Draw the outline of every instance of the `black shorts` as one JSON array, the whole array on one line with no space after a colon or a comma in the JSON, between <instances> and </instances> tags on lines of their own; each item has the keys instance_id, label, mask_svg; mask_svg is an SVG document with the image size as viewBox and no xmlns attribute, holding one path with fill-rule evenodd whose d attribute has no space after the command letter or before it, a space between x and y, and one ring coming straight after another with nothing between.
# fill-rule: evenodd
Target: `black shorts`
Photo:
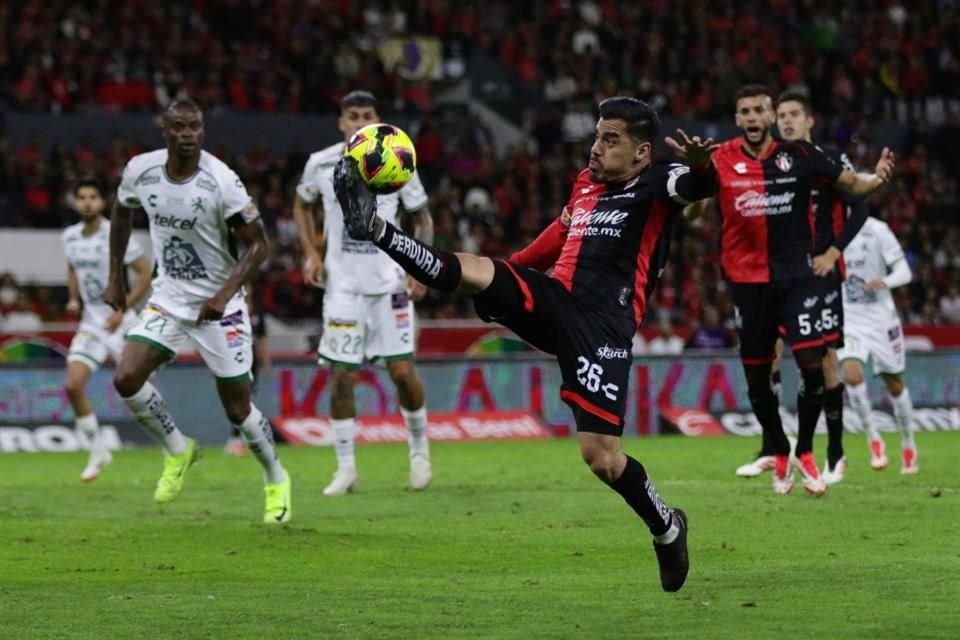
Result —
<instances>
[{"instance_id":1,"label":"black shorts","mask_svg":"<svg viewBox=\"0 0 960 640\"><path fill-rule=\"evenodd\" d=\"M504 260L494 260L495 272L492 284L473 298L478 315L486 322L497 322L512 330L521 338L542 351L556 356L562 375L561 398L573 411L578 431L620 436L623 431L630 370L632 360L631 349L635 327L632 317L603 314L582 304L558 281L540 272Z\"/></svg>"},{"instance_id":2,"label":"black shorts","mask_svg":"<svg viewBox=\"0 0 960 640\"><path fill-rule=\"evenodd\" d=\"M844 347L843 324L844 320L841 288L843 280L835 269L830 275L820 278L816 278L819 282L821 289L820 295L821 299L821 321L824 343L827 348L838 349Z\"/></svg>"},{"instance_id":3,"label":"black shorts","mask_svg":"<svg viewBox=\"0 0 960 640\"><path fill-rule=\"evenodd\" d=\"M736 308L736 322L740 343L740 355L744 364L760 364L773 361L776 339L780 334L794 351L806 348L814 348L822 350L824 346L821 298L822 286L813 277L773 283L731 283L731 291Z\"/></svg>"}]
</instances>

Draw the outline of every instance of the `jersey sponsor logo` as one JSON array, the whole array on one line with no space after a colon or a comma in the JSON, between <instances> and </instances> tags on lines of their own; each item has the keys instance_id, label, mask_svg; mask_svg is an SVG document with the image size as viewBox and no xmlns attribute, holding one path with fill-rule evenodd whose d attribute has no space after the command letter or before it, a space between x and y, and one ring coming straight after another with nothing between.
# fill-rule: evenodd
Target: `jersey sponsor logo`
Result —
<instances>
[{"instance_id":1,"label":"jersey sponsor logo","mask_svg":"<svg viewBox=\"0 0 960 640\"><path fill-rule=\"evenodd\" d=\"M238 310L238 311L223 317L220 319L219 324L224 327L242 325L243 321L243 314L242 310Z\"/></svg>"},{"instance_id":2,"label":"jersey sponsor logo","mask_svg":"<svg viewBox=\"0 0 960 640\"><path fill-rule=\"evenodd\" d=\"M404 312L395 314L396 327L399 329L409 328L411 323L410 317L409 313Z\"/></svg>"},{"instance_id":3,"label":"jersey sponsor logo","mask_svg":"<svg viewBox=\"0 0 960 640\"><path fill-rule=\"evenodd\" d=\"M205 200L200 197L196 197L191 201L192 213L206 214L205 204Z\"/></svg>"},{"instance_id":4,"label":"jersey sponsor logo","mask_svg":"<svg viewBox=\"0 0 960 640\"><path fill-rule=\"evenodd\" d=\"M143 186L160 183L161 179L159 175L152 175L144 174L137 178L135 182L135 186Z\"/></svg>"},{"instance_id":5,"label":"jersey sponsor logo","mask_svg":"<svg viewBox=\"0 0 960 640\"><path fill-rule=\"evenodd\" d=\"M892 342L900 338L901 336L901 330L899 326L887 329L888 340Z\"/></svg>"},{"instance_id":6,"label":"jersey sponsor logo","mask_svg":"<svg viewBox=\"0 0 960 640\"><path fill-rule=\"evenodd\" d=\"M209 192L216 192L217 188L217 184L213 181L202 176L197 179L195 183L198 188L205 190Z\"/></svg>"},{"instance_id":7,"label":"jersey sponsor logo","mask_svg":"<svg viewBox=\"0 0 960 640\"><path fill-rule=\"evenodd\" d=\"M425 247L407 237L394 234L390 242L389 248L396 250L412 260L418 268L422 269L431 278L435 278L440 274L442 267L441 262Z\"/></svg>"},{"instance_id":8,"label":"jersey sponsor logo","mask_svg":"<svg viewBox=\"0 0 960 640\"><path fill-rule=\"evenodd\" d=\"M151 218L151 223L159 227L183 230L190 230L194 229L197 219L196 217L187 219L178 217L174 215L167 216L156 213Z\"/></svg>"},{"instance_id":9,"label":"jersey sponsor logo","mask_svg":"<svg viewBox=\"0 0 960 640\"><path fill-rule=\"evenodd\" d=\"M91 274L86 274L82 283L84 290L85 300L94 301L98 300L104 289L103 285L98 278Z\"/></svg>"},{"instance_id":10,"label":"jersey sponsor logo","mask_svg":"<svg viewBox=\"0 0 960 640\"><path fill-rule=\"evenodd\" d=\"M828 305L833 303L839 295L839 291L832 291L824 296L824 303Z\"/></svg>"},{"instance_id":11,"label":"jersey sponsor logo","mask_svg":"<svg viewBox=\"0 0 960 640\"><path fill-rule=\"evenodd\" d=\"M598 348L596 352L597 357L602 360L609 359L627 359L629 356L629 351L625 348L616 348L610 347L607 343L603 346Z\"/></svg>"},{"instance_id":12,"label":"jersey sponsor logo","mask_svg":"<svg viewBox=\"0 0 960 640\"><path fill-rule=\"evenodd\" d=\"M594 236L621 237L623 224L630 213L617 209L606 211L589 210L581 207L576 207L571 217L571 228L569 232L569 237L590 237Z\"/></svg>"},{"instance_id":13,"label":"jersey sponsor logo","mask_svg":"<svg viewBox=\"0 0 960 640\"><path fill-rule=\"evenodd\" d=\"M778 194L761 193L751 189L739 195L734 199L734 206L737 212L743 217L752 217L782 215L790 213L792 209L792 203L795 197L795 192L787 192Z\"/></svg>"},{"instance_id":14,"label":"jersey sponsor logo","mask_svg":"<svg viewBox=\"0 0 960 640\"><path fill-rule=\"evenodd\" d=\"M781 171L785 173L789 172L793 165L793 160L791 156L785 152L780 152L776 157L774 163Z\"/></svg>"},{"instance_id":15,"label":"jersey sponsor logo","mask_svg":"<svg viewBox=\"0 0 960 640\"><path fill-rule=\"evenodd\" d=\"M816 306L818 301L818 296L813 296L805 299L803 305L805 309L810 309Z\"/></svg>"},{"instance_id":16,"label":"jersey sponsor logo","mask_svg":"<svg viewBox=\"0 0 960 640\"><path fill-rule=\"evenodd\" d=\"M351 239L344 227L341 231L341 250L345 253L369 255L376 255L378 251L377 247L372 242L366 241L360 241Z\"/></svg>"},{"instance_id":17,"label":"jersey sponsor logo","mask_svg":"<svg viewBox=\"0 0 960 640\"><path fill-rule=\"evenodd\" d=\"M391 308L395 310L400 309L406 309L409 303L409 295L405 292L401 292L399 293L391 294Z\"/></svg>"},{"instance_id":18,"label":"jersey sponsor logo","mask_svg":"<svg viewBox=\"0 0 960 640\"><path fill-rule=\"evenodd\" d=\"M165 274L172 278L182 280L193 280L208 277L205 267L196 250L192 244L185 242L177 236L173 236L165 242L162 252L162 258Z\"/></svg>"},{"instance_id":19,"label":"jersey sponsor logo","mask_svg":"<svg viewBox=\"0 0 960 640\"><path fill-rule=\"evenodd\" d=\"M741 175L747 173L747 164L744 162L739 162L733 165L734 171Z\"/></svg>"}]
</instances>

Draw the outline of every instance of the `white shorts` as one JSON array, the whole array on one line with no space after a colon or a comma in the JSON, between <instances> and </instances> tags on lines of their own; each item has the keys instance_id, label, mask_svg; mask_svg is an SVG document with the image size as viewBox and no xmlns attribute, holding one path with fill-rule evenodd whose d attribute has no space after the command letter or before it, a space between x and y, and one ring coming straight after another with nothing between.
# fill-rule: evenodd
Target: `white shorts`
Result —
<instances>
[{"instance_id":1,"label":"white shorts","mask_svg":"<svg viewBox=\"0 0 960 640\"><path fill-rule=\"evenodd\" d=\"M870 357L873 361L873 369L876 374L902 374L905 369L905 346L902 326L897 322L865 326L847 322L844 327L844 347L837 351L838 360L855 359L866 364Z\"/></svg>"},{"instance_id":2,"label":"white shorts","mask_svg":"<svg viewBox=\"0 0 960 640\"><path fill-rule=\"evenodd\" d=\"M327 290L324 299L323 319L324 327L318 350L320 358L329 362L353 368L359 367L365 359L370 360L382 358L386 361L412 358L414 350L415 321L413 304L405 292L392 294L368 295Z\"/></svg>"},{"instance_id":3,"label":"white shorts","mask_svg":"<svg viewBox=\"0 0 960 640\"><path fill-rule=\"evenodd\" d=\"M109 356L117 363L123 350L126 335L138 322L138 315L132 310L126 313L119 327L114 332L109 333L103 328L94 326L88 323L81 323L71 342L66 362L79 362L84 364L94 371L104 364Z\"/></svg>"},{"instance_id":4,"label":"white shorts","mask_svg":"<svg viewBox=\"0 0 960 640\"><path fill-rule=\"evenodd\" d=\"M233 303L228 306L221 320L199 324L192 320L186 320L173 316L150 301L141 313L139 323L127 334L127 340L142 342L165 354L171 361L188 341L194 346L217 379L224 382L237 382L250 377L253 354L251 325L246 305Z\"/></svg>"}]
</instances>

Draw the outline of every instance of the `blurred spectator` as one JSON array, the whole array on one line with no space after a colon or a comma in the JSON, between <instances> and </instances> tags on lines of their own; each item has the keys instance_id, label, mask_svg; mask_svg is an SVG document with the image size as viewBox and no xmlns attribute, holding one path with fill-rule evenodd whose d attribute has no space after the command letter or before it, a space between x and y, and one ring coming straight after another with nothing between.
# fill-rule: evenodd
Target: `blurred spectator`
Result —
<instances>
[{"instance_id":1,"label":"blurred spectator","mask_svg":"<svg viewBox=\"0 0 960 640\"><path fill-rule=\"evenodd\" d=\"M736 343L727 327L721 326L719 313L716 307L707 304L703 309L699 326L694 329L686 344L686 350L696 350L700 349L709 350L728 349L734 347Z\"/></svg>"},{"instance_id":2,"label":"blurred spectator","mask_svg":"<svg viewBox=\"0 0 960 640\"><path fill-rule=\"evenodd\" d=\"M22 289L17 295L17 299L15 307L5 314L2 325L2 330L8 332L22 332L39 331L43 329L43 321L40 315L37 314L33 307L33 303L28 292Z\"/></svg>"},{"instance_id":3,"label":"blurred spectator","mask_svg":"<svg viewBox=\"0 0 960 640\"><path fill-rule=\"evenodd\" d=\"M950 283L945 294L940 299L940 311L946 322L954 324L960 324L960 285L955 281Z\"/></svg>"},{"instance_id":4,"label":"blurred spectator","mask_svg":"<svg viewBox=\"0 0 960 640\"><path fill-rule=\"evenodd\" d=\"M646 353L650 355L673 355L682 353L684 346L684 340L675 334L673 326L671 322L666 319L657 324L657 334L647 345Z\"/></svg>"}]
</instances>

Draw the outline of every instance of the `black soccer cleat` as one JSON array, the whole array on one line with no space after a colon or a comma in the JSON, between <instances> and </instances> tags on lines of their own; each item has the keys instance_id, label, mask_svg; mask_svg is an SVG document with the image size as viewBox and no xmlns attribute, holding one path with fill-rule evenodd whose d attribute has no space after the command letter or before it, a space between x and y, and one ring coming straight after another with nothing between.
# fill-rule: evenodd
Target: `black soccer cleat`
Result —
<instances>
[{"instance_id":1,"label":"black soccer cleat","mask_svg":"<svg viewBox=\"0 0 960 640\"><path fill-rule=\"evenodd\" d=\"M685 512L680 509L673 509L674 516L678 522L680 530L676 539L668 544L653 543L659 566L661 584L664 591L671 592L676 592L684 585L689 569L689 560L687 548L687 518Z\"/></svg>"},{"instance_id":2,"label":"black soccer cleat","mask_svg":"<svg viewBox=\"0 0 960 640\"><path fill-rule=\"evenodd\" d=\"M379 219L376 215L376 197L370 191L363 181L357 168L357 161L351 157L345 156L338 161L335 167L333 178L335 194L341 207L345 226L348 235L355 240L373 240Z\"/></svg>"}]
</instances>

